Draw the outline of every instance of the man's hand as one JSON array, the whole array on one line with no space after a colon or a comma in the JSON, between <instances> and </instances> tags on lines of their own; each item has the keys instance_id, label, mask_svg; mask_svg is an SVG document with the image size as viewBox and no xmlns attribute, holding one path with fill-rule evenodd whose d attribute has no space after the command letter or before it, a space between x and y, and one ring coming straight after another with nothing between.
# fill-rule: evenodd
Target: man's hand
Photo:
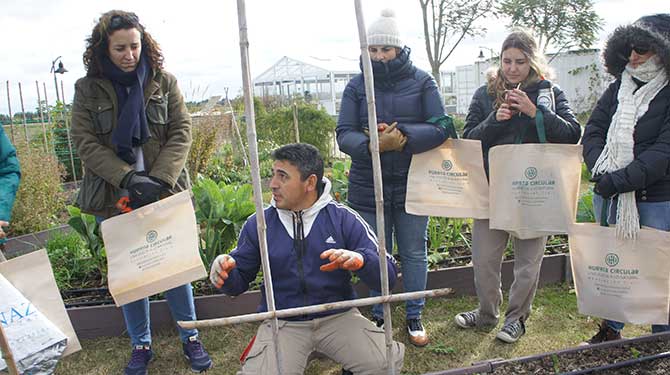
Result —
<instances>
[{"instance_id":1,"label":"man's hand","mask_svg":"<svg viewBox=\"0 0 670 375\"><path fill-rule=\"evenodd\" d=\"M356 271L360 269L364 266L364 258L360 253L344 249L330 249L321 253L320 258L323 259L328 259L330 263L320 266L320 271L329 272L338 269L343 269L349 271Z\"/></svg>"},{"instance_id":2,"label":"man's hand","mask_svg":"<svg viewBox=\"0 0 670 375\"><path fill-rule=\"evenodd\" d=\"M407 142L407 138L401 131L397 129L397 123L395 122L390 125L383 123L378 124L379 149L380 153L390 151L402 151L402 150ZM372 145L370 141L369 146L370 153L372 153Z\"/></svg>"},{"instance_id":3,"label":"man's hand","mask_svg":"<svg viewBox=\"0 0 670 375\"><path fill-rule=\"evenodd\" d=\"M0 239L2 239L6 238L6 234L4 231L3 227L5 227L9 226L9 222L0 220Z\"/></svg>"},{"instance_id":4,"label":"man's hand","mask_svg":"<svg viewBox=\"0 0 670 375\"><path fill-rule=\"evenodd\" d=\"M210 280L213 285L218 289L220 289L224 285L225 281L228 277L229 272L236 267L236 263L234 259L230 256L226 254L223 254L216 257L211 267L210 276Z\"/></svg>"}]
</instances>

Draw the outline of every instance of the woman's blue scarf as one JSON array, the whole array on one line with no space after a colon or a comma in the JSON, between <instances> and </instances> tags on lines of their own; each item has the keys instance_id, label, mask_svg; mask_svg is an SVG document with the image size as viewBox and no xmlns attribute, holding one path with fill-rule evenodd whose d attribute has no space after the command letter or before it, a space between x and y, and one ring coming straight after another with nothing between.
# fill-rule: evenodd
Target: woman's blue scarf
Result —
<instances>
[{"instance_id":1,"label":"woman's blue scarf","mask_svg":"<svg viewBox=\"0 0 670 375\"><path fill-rule=\"evenodd\" d=\"M112 82L116 93L119 107L116 127L112 135L112 142L116 147L117 156L132 166L136 161L136 156L133 151L133 147L141 146L150 138L150 134L147 122L144 103L144 86L148 79L151 69L146 55L142 52L139 63L133 72L125 72L120 69L105 55L102 59L103 75Z\"/></svg>"},{"instance_id":2,"label":"woman's blue scarf","mask_svg":"<svg viewBox=\"0 0 670 375\"><path fill-rule=\"evenodd\" d=\"M404 47L396 57L395 59L385 63L378 61L372 61L371 60L375 87L385 90L392 89L396 83L410 76L415 70L409 57L411 50L409 47ZM360 60L359 64L362 72L362 60Z\"/></svg>"}]
</instances>

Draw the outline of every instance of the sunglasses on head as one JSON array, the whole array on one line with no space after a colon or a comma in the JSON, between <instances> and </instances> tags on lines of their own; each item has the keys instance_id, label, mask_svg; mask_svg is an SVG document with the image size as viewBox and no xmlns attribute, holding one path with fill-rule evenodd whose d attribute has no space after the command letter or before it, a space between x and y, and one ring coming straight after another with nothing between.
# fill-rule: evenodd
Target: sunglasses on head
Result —
<instances>
[{"instance_id":1,"label":"sunglasses on head","mask_svg":"<svg viewBox=\"0 0 670 375\"><path fill-rule=\"evenodd\" d=\"M131 13L126 16L117 15L113 16L110 20L110 30L114 30L131 26L135 26L139 24L139 19L135 14Z\"/></svg>"},{"instance_id":2,"label":"sunglasses on head","mask_svg":"<svg viewBox=\"0 0 670 375\"><path fill-rule=\"evenodd\" d=\"M637 53L638 55L642 55L646 54L651 51L651 46L647 45L631 45L631 49Z\"/></svg>"}]
</instances>

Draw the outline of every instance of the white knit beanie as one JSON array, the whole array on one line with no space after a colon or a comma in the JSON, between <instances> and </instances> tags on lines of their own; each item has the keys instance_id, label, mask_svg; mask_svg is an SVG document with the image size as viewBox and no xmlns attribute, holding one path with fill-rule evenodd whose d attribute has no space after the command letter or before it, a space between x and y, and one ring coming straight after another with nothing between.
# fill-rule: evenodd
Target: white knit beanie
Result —
<instances>
[{"instance_id":1,"label":"white knit beanie","mask_svg":"<svg viewBox=\"0 0 670 375\"><path fill-rule=\"evenodd\" d=\"M400 38L395 16L395 12L391 9L384 9L381 13L381 17L374 21L369 27L367 31L368 37L368 45L391 46L403 48L404 44Z\"/></svg>"}]
</instances>

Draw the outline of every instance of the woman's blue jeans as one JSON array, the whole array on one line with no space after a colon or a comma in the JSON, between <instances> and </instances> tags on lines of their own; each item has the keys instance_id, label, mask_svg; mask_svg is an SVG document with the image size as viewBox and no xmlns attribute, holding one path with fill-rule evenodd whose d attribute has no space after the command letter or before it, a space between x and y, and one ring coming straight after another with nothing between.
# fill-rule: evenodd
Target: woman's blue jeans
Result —
<instances>
[{"instance_id":1,"label":"woman's blue jeans","mask_svg":"<svg viewBox=\"0 0 670 375\"><path fill-rule=\"evenodd\" d=\"M131 344L133 347L137 345L151 345L150 310L149 298L144 298L121 306L125 321L128 334L131 339ZM186 284L164 292L172 316L175 321L189 321L196 320L196 315L192 288L191 284ZM186 343L190 337L198 335L198 331L194 329L188 330L177 326L182 342ZM100 217L96 217L98 224L104 219Z\"/></svg>"},{"instance_id":2,"label":"woman's blue jeans","mask_svg":"<svg viewBox=\"0 0 670 375\"><path fill-rule=\"evenodd\" d=\"M640 202L638 199L637 206L641 225L665 231L670 231L670 201L656 202ZM593 198L593 208L597 223L600 221L602 207L604 200L600 195L594 193ZM617 199L609 200L610 207L608 210L608 223L612 224L616 224L616 215ZM606 320L607 325L614 330L619 331L623 329L625 324L621 322ZM652 333L670 331L670 325L652 325Z\"/></svg>"},{"instance_id":3,"label":"woman's blue jeans","mask_svg":"<svg viewBox=\"0 0 670 375\"><path fill-rule=\"evenodd\" d=\"M427 277L427 251L426 246L428 217L409 214L403 208L384 209L385 236L387 252L391 252L393 248L393 233L397 241L398 254L401 264L401 268L404 291L408 292L421 291L425 290ZM406 319L412 319L420 318L425 302L424 298L406 301ZM359 210L358 212L376 233L376 212ZM378 304L373 306L372 310L374 317L383 318L383 306ZM379 292L371 291L370 296L380 296Z\"/></svg>"}]
</instances>

